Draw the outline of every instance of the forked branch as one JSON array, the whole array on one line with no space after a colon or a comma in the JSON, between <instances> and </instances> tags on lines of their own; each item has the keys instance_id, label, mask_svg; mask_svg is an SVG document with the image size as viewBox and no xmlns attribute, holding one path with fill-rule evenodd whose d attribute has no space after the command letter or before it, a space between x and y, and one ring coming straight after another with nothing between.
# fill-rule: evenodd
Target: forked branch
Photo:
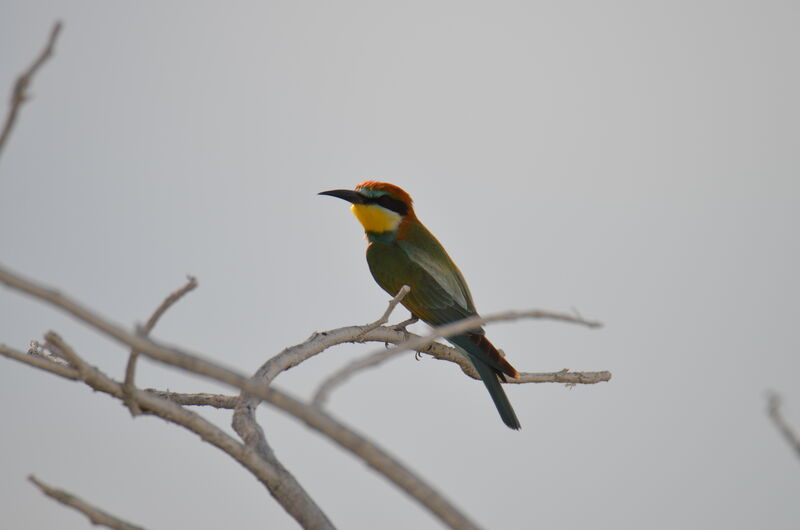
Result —
<instances>
[{"instance_id":1,"label":"forked branch","mask_svg":"<svg viewBox=\"0 0 800 530\"><path fill-rule=\"evenodd\" d=\"M134 388L133 397L141 408L144 414L151 414L183 427L196 434L202 439L220 449L235 459L268 488L270 492L279 491L276 499L299 524L306 528L332 528L332 524L308 495L289 477L279 468L247 449L243 444L203 417L183 407L175 400L166 399L154 393ZM24 354L0 343L0 354L72 380L80 380L92 388L121 400L125 397L122 383L112 379L95 367L90 365L55 333L47 332L46 337L48 345L69 361L70 366L65 366L35 353Z\"/></svg>"},{"instance_id":2,"label":"forked branch","mask_svg":"<svg viewBox=\"0 0 800 530\"><path fill-rule=\"evenodd\" d=\"M188 281L184 286L168 295L150 317L143 327L140 328L140 333L144 336L148 336L163 314L187 293L195 289L198 285L196 278L192 276L188 276ZM124 400L132 416L141 415L141 410L131 396L135 383L135 372L139 351L133 348L129 355L125 373L124 388L126 396Z\"/></svg>"}]
</instances>

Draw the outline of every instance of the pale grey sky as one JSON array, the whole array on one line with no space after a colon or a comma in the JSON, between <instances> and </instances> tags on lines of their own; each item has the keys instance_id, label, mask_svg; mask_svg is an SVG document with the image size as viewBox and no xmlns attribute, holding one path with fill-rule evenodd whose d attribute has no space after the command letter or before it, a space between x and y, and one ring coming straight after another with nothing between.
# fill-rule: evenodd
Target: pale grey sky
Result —
<instances>
[{"instance_id":1,"label":"pale grey sky","mask_svg":"<svg viewBox=\"0 0 800 530\"><path fill-rule=\"evenodd\" d=\"M51 2L11 0L0 7L0 88L3 103L15 76L38 53L55 18L66 24L55 56L36 79L30 101L0 162L0 262L61 290L129 326L140 321L191 272L201 287L167 315L154 334L247 372L314 331L371 321L383 312L387 297L368 275L361 229L344 204L315 194L375 177L403 186L415 199L418 215L445 245L464 273L481 312L529 308L578 311L607 325L599 332L542 321L491 326L487 333L521 371L612 370L611 383L570 389L555 385L514 386L507 391L524 428L514 433L503 426L483 386L446 363L406 356L356 378L334 395L328 407L338 418L375 439L448 495L486 528L798 528L800 465L765 416L765 390L782 392L787 419L800 428L798 301L800 297L800 57L800 6L782 1L560 2ZM87 529L85 519L46 499L24 480L29 472L148 528L295 527L260 485L229 458L172 425L150 418L132 419L118 403L79 386L0 358L0 402L4 403L0 487L0 523L5 528ZM261 417L278 454L340 528L439 528L438 522L358 461L280 413L265 408ZM119 378L127 353L37 303L0 288L0 341L19 348L53 328L96 364ZM324 375L375 347L353 346L333 349L275 381L282 388L307 398ZM147 363L139 375L142 385L197 391L220 389ZM207 413L228 429L229 414Z\"/></svg>"}]
</instances>

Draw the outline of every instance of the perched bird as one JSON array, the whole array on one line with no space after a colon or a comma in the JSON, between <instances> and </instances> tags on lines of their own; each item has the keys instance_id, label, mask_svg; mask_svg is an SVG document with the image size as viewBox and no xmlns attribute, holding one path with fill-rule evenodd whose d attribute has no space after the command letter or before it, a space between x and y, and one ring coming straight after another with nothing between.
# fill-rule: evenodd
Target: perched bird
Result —
<instances>
[{"instance_id":1,"label":"perched bird","mask_svg":"<svg viewBox=\"0 0 800 530\"><path fill-rule=\"evenodd\" d=\"M379 286L394 297L404 285L408 285L411 289L401 302L415 317L433 326L439 326L477 315L469 289L461 273L440 243L417 218L413 209L411 197L402 189L392 184L365 180L353 190L332 190L319 193L343 199L351 203L351 210L364 228L368 240L367 259L371 273ZM485 336L483 328L477 328L446 339L471 361L489 392L504 423L512 429L520 429L520 424L499 380L505 380L505 376L516 378L519 374Z\"/></svg>"}]
</instances>

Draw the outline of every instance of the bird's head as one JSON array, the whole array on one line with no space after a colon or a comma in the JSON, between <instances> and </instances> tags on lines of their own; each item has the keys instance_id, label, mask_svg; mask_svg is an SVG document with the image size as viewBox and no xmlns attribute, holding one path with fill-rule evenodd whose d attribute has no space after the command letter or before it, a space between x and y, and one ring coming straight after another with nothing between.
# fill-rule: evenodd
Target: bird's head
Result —
<instances>
[{"instance_id":1,"label":"bird's head","mask_svg":"<svg viewBox=\"0 0 800 530\"><path fill-rule=\"evenodd\" d=\"M402 189L392 184L372 181L366 181L357 185L354 190L332 190L318 193L335 197L351 202L351 210L362 225L368 234L396 233L403 223L415 218L411 197Z\"/></svg>"}]
</instances>

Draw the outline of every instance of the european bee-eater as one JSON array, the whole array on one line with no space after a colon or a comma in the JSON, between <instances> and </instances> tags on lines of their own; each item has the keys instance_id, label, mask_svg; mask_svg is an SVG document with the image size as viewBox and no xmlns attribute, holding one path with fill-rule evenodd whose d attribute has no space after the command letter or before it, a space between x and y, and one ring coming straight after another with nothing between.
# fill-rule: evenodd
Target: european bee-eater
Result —
<instances>
[{"instance_id":1,"label":"european bee-eater","mask_svg":"<svg viewBox=\"0 0 800 530\"><path fill-rule=\"evenodd\" d=\"M370 271L379 286L395 297L404 284L412 290L400 301L414 316L432 326L439 326L477 315L469 289L461 273L440 243L417 218L413 209L411 197L401 188L388 183L365 181L352 190L332 190L319 193L350 201L352 211L365 230L368 243L366 255ZM478 328L446 339L471 361L489 392L505 424L512 429L520 429L520 424L500 382L506 375L515 378L520 374L487 339L482 328Z\"/></svg>"}]
</instances>

